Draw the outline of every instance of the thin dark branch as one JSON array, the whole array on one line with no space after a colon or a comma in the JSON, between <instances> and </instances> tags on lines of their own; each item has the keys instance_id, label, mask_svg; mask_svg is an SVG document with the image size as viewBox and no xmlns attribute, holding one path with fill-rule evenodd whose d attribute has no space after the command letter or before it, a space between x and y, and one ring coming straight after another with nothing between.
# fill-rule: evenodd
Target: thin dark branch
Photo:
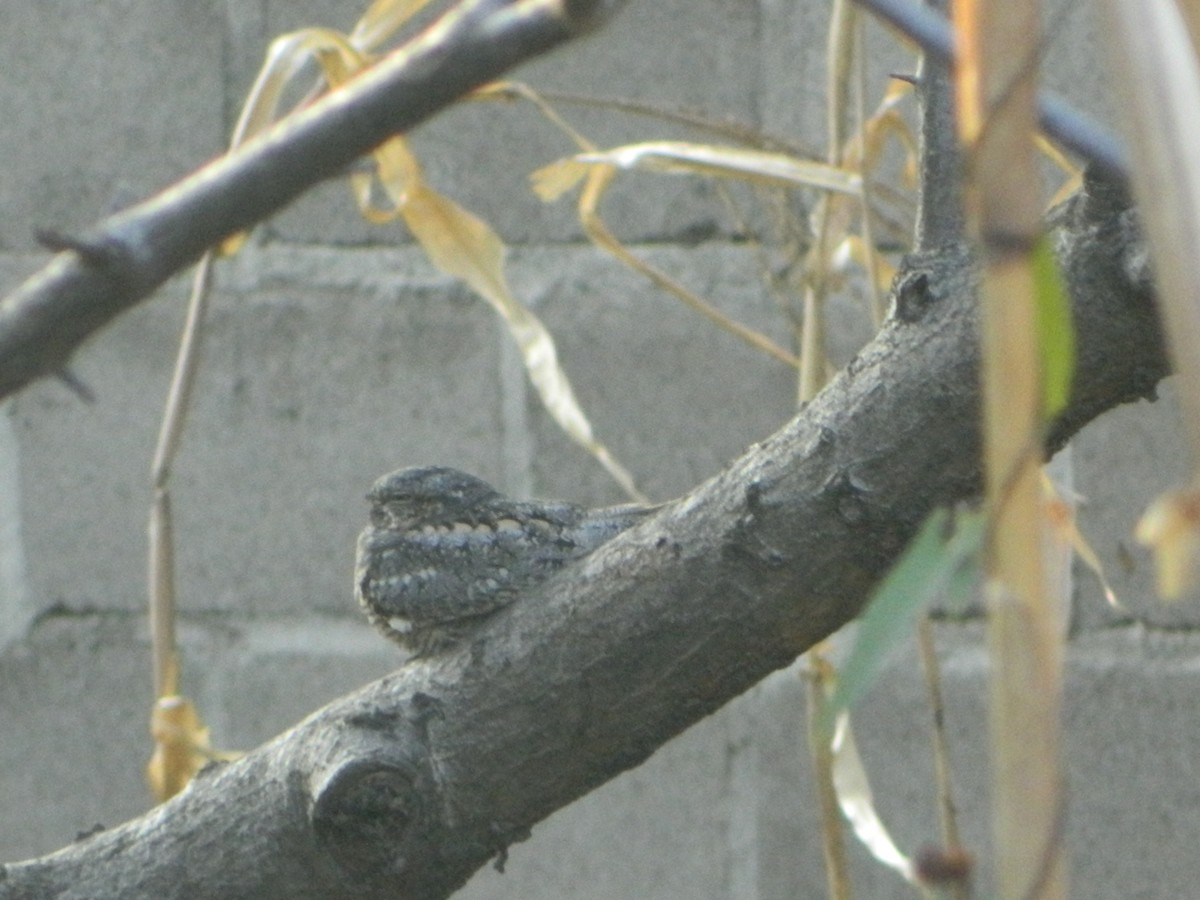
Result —
<instances>
[{"instance_id":1,"label":"thin dark branch","mask_svg":"<svg viewBox=\"0 0 1200 900\"><path fill-rule=\"evenodd\" d=\"M622 0L465 0L422 34L346 85L286 118L261 137L210 164L174 186L74 237L47 231L43 241L60 254L0 303L0 399L39 377L64 370L71 353L85 338L146 296L212 246L272 215L314 184L338 174L392 136L409 130L469 91L521 63L593 28L615 11Z\"/></svg>"},{"instance_id":2,"label":"thin dark branch","mask_svg":"<svg viewBox=\"0 0 1200 900\"><path fill-rule=\"evenodd\" d=\"M915 244L918 250L928 250L964 240L964 212L962 202L962 156L957 133L952 73L946 64L931 60L927 51L922 61L920 77L916 86L920 103L920 196L917 219ZM949 0L930 0L929 7L944 11Z\"/></svg>"},{"instance_id":3,"label":"thin dark branch","mask_svg":"<svg viewBox=\"0 0 1200 900\"><path fill-rule=\"evenodd\" d=\"M1126 180L1129 169L1127 157L1123 146L1112 134L1052 92L1041 90L1038 97L1039 121L1045 132L1069 149L1091 163L1110 180ZM929 57L949 66L954 64L954 48L952 28L942 15L911 0L855 0L862 6L889 23L920 45Z\"/></svg>"}]
</instances>

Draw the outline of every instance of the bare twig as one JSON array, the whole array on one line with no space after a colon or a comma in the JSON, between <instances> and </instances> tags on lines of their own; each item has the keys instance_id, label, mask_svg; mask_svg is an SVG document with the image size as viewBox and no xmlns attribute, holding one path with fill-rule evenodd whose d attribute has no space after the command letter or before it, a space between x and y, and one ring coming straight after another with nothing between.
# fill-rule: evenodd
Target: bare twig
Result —
<instances>
[{"instance_id":1,"label":"bare twig","mask_svg":"<svg viewBox=\"0 0 1200 900\"><path fill-rule=\"evenodd\" d=\"M917 632L919 655L928 693L932 720L931 735L938 806L941 829L942 851L948 853L961 851L963 847L957 819L957 807L954 799L949 756L945 726L945 709L942 696L940 668L937 657L933 634L933 624L927 615L919 621ZM951 887L949 892L954 900L966 900L967 893L965 884L958 884Z\"/></svg>"},{"instance_id":2,"label":"bare twig","mask_svg":"<svg viewBox=\"0 0 1200 900\"><path fill-rule=\"evenodd\" d=\"M920 106L920 197L916 228L916 248L929 250L964 240L964 216L961 193L962 162L955 123L953 85L948 67L930 58L930 51L925 50L922 57L918 87ZM944 11L948 0L938 0L933 6Z\"/></svg>"},{"instance_id":3,"label":"bare twig","mask_svg":"<svg viewBox=\"0 0 1200 900\"><path fill-rule=\"evenodd\" d=\"M823 644L810 651L806 706L808 743L822 824L822 844L826 873L826 884L830 900L852 900L853 896L842 820L834 778L834 753L831 744L831 735L823 723L828 697L828 683L834 676L832 667L822 652Z\"/></svg>"}]
</instances>

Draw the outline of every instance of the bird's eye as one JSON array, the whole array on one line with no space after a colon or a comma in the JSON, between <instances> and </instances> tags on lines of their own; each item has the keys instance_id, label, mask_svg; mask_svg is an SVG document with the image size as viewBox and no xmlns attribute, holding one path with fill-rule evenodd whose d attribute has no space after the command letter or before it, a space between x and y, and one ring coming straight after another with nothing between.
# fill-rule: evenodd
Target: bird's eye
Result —
<instances>
[{"instance_id":1,"label":"bird's eye","mask_svg":"<svg viewBox=\"0 0 1200 900\"><path fill-rule=\"evenodd\" d=\"M386 509L380 506L373 506L370 511L370 519L372 526L380 528L387 527L391 518Z\"/></svg>"}]
</instances>

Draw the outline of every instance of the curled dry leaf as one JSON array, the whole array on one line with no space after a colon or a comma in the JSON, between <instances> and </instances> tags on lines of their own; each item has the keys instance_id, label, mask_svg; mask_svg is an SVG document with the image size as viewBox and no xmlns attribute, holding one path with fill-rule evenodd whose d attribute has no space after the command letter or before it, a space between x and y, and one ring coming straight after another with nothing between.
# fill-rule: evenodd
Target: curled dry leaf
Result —
<instances>
[{"instance_id":1,"label":"curled dry leaf","mask_svg":"<svg viewBox=\"0 0 1200 900\"><path fill-rule=\"evenodd\" d=\"M461 280L492 305L505 321L518 346L531 381L548 412L567 435L590 452L633 499L644 500L631 475L596 437L558 360L554 341L542 322L511 293L504 272L504 244L488 224L429 186L423 179L418 161L398 139L389 143L388 165L380 170L382 182L407 225L434 265Z\"/></svg>"},{"instance_id":2,"label":"curled dry leaf","mask_svg":"<svg viewBox=\"0 0 1200 900\"><path fill-rule=\"evenodd\" d=\"M866 119L860 132L849 139L843 152L843 162L848 168L874 171L882 162L889 137L895 137L904 149L904 164L902 173L906 186L915 188L917 180L918 143L913 130L898 108L901 102L914 92L913 83L897 79L890 82L879 105L873 114Z\"/></svg>"},{"instance_id":3,"label":"curled dry leaf","mask_svg":"<svg viewBox=\"0 0 1200 900\"><path fill-rule=\"evenodd\" d=\"M358 21L349 36L349 41L353 46L367 50L376 49L392 36L423 8L428 5L429 0L375 0Z\"/></svg>"},{"instance_id":4,"label":"curled dry leaf","mask_svg":"<svg viewBox=\"0 0 1200 900\"><path fill-rule=\"evenodd\" d=\"M674 141L657 141L620 146L607 151L581 153L576 158L579 162L610 165L620 169L640 169L672 174L694 174L730 178L751 183L815 188L858 196L861 190L861 179L857 171L782 154L732 147Z\"/></svg>"},{"instance_id":5,"label":"curled dry leaf","mask_svg":"<svg viewBox=\"0 0 1200 900\"><path fill-rule=\"evenodd\" d=\"M241 754L216 751L211 748L208 729L191 701L179 695L169 695L158 698L152 709L150 729L156 747L146 770L147 779L155 798L162 803L182 790L206 762L235 759Z\"/></svg>"},{"instance_id":6,"label":"curled dry leaf","mask_svg":"<svg viewBox=\"0 0 1200 900\"><path fill-rule=\"evenodd\" d=\"M878 813L865 767L856 747L848 713L843 712L838 716L832 743L833 759L833 779L839 806L858 839L878 861L897 872L907 881L914 884L915 878L912 861L899 850Z\"/></svg>"},{"instance_id":7,"label":"curled dry leaf","mask_svg":"<svg viewBox=\"0 0 1200 900\"><path fill-rule=\"evenodd\" d=\"M1063 497L1043 469L1043 483L1046 505L1046 514L1052 535L1057 541L1070 547L1078 558L1094 573L1101 585L1106 600L1111 607L1118 610L1124 610L1105 574L1101 561L1096 553L1079 529L1074 504Z\"/></svg>"},{"instance_id":8,"label":"curled dry leaf","mask_svg":"<svg viewBox=\"0 0 1200 900\"><path fill-rule=\"evenodd\" d=\"M1135 537L1138 542L1151 548L1155 558L1159 595L1168 600L1178 599L1195 580L1196 560L1200 550L1200 490L1189 489L1162 494L1148 507L1136 526Z\"/></svg>"}]
</instances>

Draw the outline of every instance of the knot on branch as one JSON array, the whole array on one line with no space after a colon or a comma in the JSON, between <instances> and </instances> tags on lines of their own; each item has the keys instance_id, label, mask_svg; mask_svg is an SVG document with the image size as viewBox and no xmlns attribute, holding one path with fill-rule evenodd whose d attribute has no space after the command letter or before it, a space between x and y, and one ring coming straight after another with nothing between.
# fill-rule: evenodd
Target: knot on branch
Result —
<instances>
[{"instance_id":1,"label":"knot on branch","mask_svg":"<svg viewBox=\"0 0 1200 900\"><path fill-rule=\"evenodd\" d=\"M429 809L415 769L375 758L357 758L337 767L314 793L311 816L313 829L318 840L340 866L354 876L365 879L387 878L402 881L411 861L415 859L421 834L430 834Z\"/></svg>"},{"instance_id":2,"label":"knot on branch","mask_svg":"<svg viewBox=\"0 0 1200 900\"><path fill-rule=\"evenodd\" d=\"M894 314L896 319L906 324L914 324L920 322L925 313L937 298L930 288L928 274L923 271L906 271L899 274L893 286L894 304Z\"/></svg>"}]
</instances>

